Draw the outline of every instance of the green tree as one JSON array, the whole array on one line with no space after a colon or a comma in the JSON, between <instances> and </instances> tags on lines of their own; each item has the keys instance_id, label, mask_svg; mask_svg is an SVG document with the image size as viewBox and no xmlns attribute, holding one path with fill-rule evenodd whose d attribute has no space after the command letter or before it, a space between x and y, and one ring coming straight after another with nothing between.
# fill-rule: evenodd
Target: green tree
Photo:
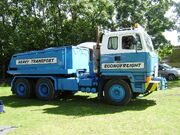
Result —
<instances>
[{"instance_id":1,"label":"green tree","mask_svg":"<svg viewBox=\"0 0 180 135\"><path fill-rule=\"evenodd\" d=\"M176 14L174 19L176 26L177 29L180 33L180 18L179 20L180 16L180 2L176 2L178 3L174 3L175 10L174 11Z\"/></svg>"},{"instance_id":2,"label":"green tree","mask_svg":"<svg viewBox=\"0 0 180 135\"><path fill-rule=\"evenodd\" d=\"M139 23L147 29L148 33L154 37L154 42L155 48L162 48L161 53L163 57L168 52L163 50L167 50L168 46L170 46L170 42L166 40L162 34L165 30L169 30L173 28L174 24L170 19L164 16L166 12L173 4L170 0L145 0L147 1L139 0L1 0L0 3L0 58L0 75L5 78L5 72L7 68L10 58L12 54L22 52L33 50L41 49L49 47L54 47L68 45L74 45L78 44L82 42L91 41L95 41L96 31L98 25L102 31L109 30L119 30L120 28L129 27L135 23ZM177 3L176 8L179 15L179 6Z\"/></svg>"}]
</instances>

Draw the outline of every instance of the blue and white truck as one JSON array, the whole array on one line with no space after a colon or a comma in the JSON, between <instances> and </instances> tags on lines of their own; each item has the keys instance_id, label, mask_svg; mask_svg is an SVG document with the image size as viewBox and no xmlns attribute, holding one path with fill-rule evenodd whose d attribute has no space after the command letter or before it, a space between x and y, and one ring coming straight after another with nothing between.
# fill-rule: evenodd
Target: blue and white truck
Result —
<instances>
[{"instance_id":1,"label":"blue and white truck","mask_svg":"<svg viewBox=\"0 0 180 135\"><path fill-rule=\"evenodd\" d=\"M88 43L77 46L69 46L53 48L48 48L43 50L26 52L13 55L10 62L8 72L9 74L13 75L13 79L11 83L12 92L18 96L24 98L28 98L35 94L38 99L45 100L53 100L57 95L65 93L75 93L79 91L90 93L97 93L99 99L104 99L107 103L115 105L127 105L131 99L136 97L140 94L146 95L154 91L161 89L165 89L166 85L166 81L162 78L158 77L158 55L155 53L152 42L150 37L143 28L136 24L132 29L127 29L114 32L110 32L103 35L102 42L101 44L97 43L94 47L88 48Z\"/></svg>"}]
</instances>

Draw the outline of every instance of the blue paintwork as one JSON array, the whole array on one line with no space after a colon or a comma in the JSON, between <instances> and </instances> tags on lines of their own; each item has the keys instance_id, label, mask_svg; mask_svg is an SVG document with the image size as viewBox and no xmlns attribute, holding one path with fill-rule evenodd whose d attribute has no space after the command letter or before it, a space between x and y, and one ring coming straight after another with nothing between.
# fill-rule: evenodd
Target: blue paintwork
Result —
<instances>
[{"instance_id":1,"label":"blue paintwork","mask_svg":"<svg viewBox=\"0 0 180 135\"><path fill-rule=\"evenodd\" d=\"M89 72L90 74L94 74L94 63L95 62L91 61L89 63Z\"/></svg>"},{"instance_id":2,"label":"blue paintwork","mask_svg":"<svg viewBox=\"0 0 180 135\"><path fill-rule=\"evenodd\" d=\"M120 86L122 85L116 84L114 86L113 84L109 90L109 95L112 101L120 102L121 101L125 98L125 91L124 87Z\"/></svg>"},{"instance_id":3,"label":"blue paintwork","mask_svg":"<svg viewBox=\"0 0 180 135\"><path fill-rule=\"evenodd\" d=\"M3 102L4 101L0 100L0 112L4 112L4 107Z\"/></svg>"},{"instance_id":4,"label":"blue paintwork","mask_svg":"<svg viewBox=\"0 0 180 135\"><path fill-rule=\"evenodd\" d=\"M91 88L87 87L86 90L86 92L90 93L91 92Z\"/></svg>"},{"instance_id":5,"label":"blue paintwork","mask_svg":"<svg viewBox=\"0 0 180 135\"><path fill-rule=\"evenodd\" d=\"M146 68L147 72L146 70L147 76L152 76L153 75L155 70L154 69L156 65L158 68L158 55L156 53L152 52L148 53L146 55Z\"/></svg>"},{"instance_id":6,"label":"blue paintwork","mask_svg":"<svg viewBox=\"0 0 180 135\"><path fill-rule=\"evenodd\" d=\"M84 77L80 79L75 77L67 78L60 78L53 76L15 76L11 82L11 87L13 87L14 83L17 78L48 78L52 80L53 80L54 85L54 89L56 90L60 90L67 91L65 90L75 91L75 92L80 90L80 91L96 93L97 92L97 88L96 88L98 83L97 82L97 77L93 75L91 76L89 76L85 75ZM43 95L43 92L42 93Z\"/></svg>"},{"instance_id":7,"label":"blue paintwork","mask_svg":"<svg viewBox=\"0 0 180 135\"><path fill-rule=\"evenodd\" d=\"M137 53L123 53L111 54L101 55L101 67L100 71L103 73L114 73L112 72L121 73L146 73L148 75L152 75L154 71L154 67L155 63L158 63L158 58L156 54L155 53L139 52ZM102 69L102 64L105 63L130 63L133 62L143 62L144 64L144 68L142 69ZM114 60L115 56L120 56L121 58L121 60L120 61L116 61Z\"/></svg>"},{"instance_id":8,"label":"blue paintwork","mask_svg":"<svg viewBox=\"0 0 180 135\"><path fill-rule=\"evenodd\" d=\"M22 82L21 82L17 84L16 91L18 94L18 95L23 96L26 94L27 87L26 84L25 84Z\"/></svg>"},{"instance_id":9,"label":"blue paintwork","mask_svg":"<svg viewBox=\"0 0 180 135\"><path fill-rule=\"evenodd\" d=\"M85 92L86 90L85 86L84 88L83 86L80 90L80 91Z\"/></svg>"},{"instance_id":10,"label":"blue paintwork","mask_svg":"<svg viewBox=\"0 0 180 135\"><path fill-rule=\"evenodd\" d=\"M87 72L89 72L89 62L90 60L89 55L89 51L88 49L80 48L73 46L65 46L67 47L62 47L46 49L38 51L34 51L16 54L12 56L9 66L9 70L7 71L9 74L16 75L26 75L26 74L30 75L34 75L51 74L49 75L56 74L76 74L76 71L79 69L86 69ZM34 64L20 65L16 65L16 60L23 59L43 58L51 58L49 57L53 57L57 58L57 63L49 64Z\"/></svg>"},{"instance_id":11,"label":"blue paintwork","mask_svg":"<svg viewBox=\"0 0 180 135\"><path fill-rule=\"evenodd\" d=\"M155 53L151 52L137 52L139 53L133 52L135 53L126 53L110 54L102 55L101 58L101 67L100 71L101 71L103 76L127 76L131 83L130 84L133 92L144 93L146 92L145 89L146 76L153 76L155 66L157 66L158 61L158 57ZM143 62L144 64L144 68L138 69L102 69L102 64L105 63L131 63L134 62ZM119 61L115 61L115 56L120 56L121 58L121 60Z\"/></svg>"},{"instance_id":12,"label":"blue paintwork","mask_svg":"<svg viewBox=\"0 0 180 135\"><path fill-rule=\"evenodd\" d=\"M97 89L95 88L91 88L91 92L94 93L98 92L97 91Z\"/></svg>"},{"instance_id":13,"label":"blue paintwork","mask_svg":"<svg viewBox=\"0 0 180 135\"><path fill-rule=\"evenodd\" d=\"M78 82L77 78L58 78L58 90L65 90L78 91L79 89Z\"/></svg>"},{"instance_id":14,"label":"blue paintwork","mask_svg":"<svg viewBox=\"0 0 180 135\"><path fill-rule=\"evenodd\" d=\"M89 92L93 93L97 93L97 88L95 86L94 88L88 87L81 87L79 90L83 92L86 92L91 93Z\"/></svg>"},{"instance_id":15,"label":"blue paintwork","mask_svg":"<svg viewBox=\"0 0 180 135\"><path fill-rule=\"evenodd\" d=\"M91 86L89 87L93 86L93 79L89 78L85 79L80 79L79 81L79 85L82 86Z\"/></svg>"},{"instance_id":16,"label":"blue paintwork","mask_svg":"<svg viewBox=\"0 0 180 135\"><path fill-rule=\"evenodd\" d=\"M97 88L99 84L99 79L103 76L123 76L127 77L130 81L130 85L133 92L145 93L145 87L146 77L154 75L154 68L158 61L157 55L152 52L146 52L122 53L101 55L101 59L100 61L101 65L104 63L123 63L140 62L144 62L144 69L103 69L100 66L100 77L98 77L93 71L94 62L90 60L89 51L88 49L80 48L73 46L67 46L65 47L51 48L38 51L34 51L17 54L14 55L10 61L8 73L16 76L15 77L11 83L12 88L13 87L15 78L20 78L24 77L25 78L50 78L53 82L55 90L64 90L62 91L70 90L76 92L76 91L89 92L96 93L98 89ZM45 58L46 58L50 57L57 57L57 63L51 64L42 64L16 65L16 60L21 59ZM116 89L123 94L123 88L114 86L111 94L114 99L120 99L124 96L117 96L115 90ZM40 87L40 92L42 96L47 96L48 92L48 88L45 84ZM121 56L121 61L115 61L115 56ZM65 76L61 77L61 75L71 75L67 77ZM17 75L22 75L18 77Z\"/></svg>"},{"instance_id":17,"label":"blue paintwork","mask_svg":"<svg viewBox=\"0 0 180 135\"><path fill-rule=\"evenodd\" d=\"M102 73L103 76L110 76L108 77L115 76L119 76L119 77L123 76L127 76L131 83L130 84L133 92L141 93L145 93L145 72L144 74L140 73Z\"/></svg>"},{"instance_id":18,"label":"blue paintwork","mask_svg":"<svg viewBox=\"0 0 180 135\"><path fill-rule=\"evenodd\" d=\"M160 81L160 90L164 90L167 89L167 82L166 78L162 77L156 77L158 78L153 78L154 81Z\"/></svg>"},{"instance_id":19,"label":"blue paintwork","mask_svg":"<svg viewBox=\"0 0 180 135\"><path fill-rule=\"evenodd\" d=\"M134 83L130 83L131 87L133 92L138 93L146 93L145 88L145 83L143 82L136 82Z\"/></svg>"}]
</instances>

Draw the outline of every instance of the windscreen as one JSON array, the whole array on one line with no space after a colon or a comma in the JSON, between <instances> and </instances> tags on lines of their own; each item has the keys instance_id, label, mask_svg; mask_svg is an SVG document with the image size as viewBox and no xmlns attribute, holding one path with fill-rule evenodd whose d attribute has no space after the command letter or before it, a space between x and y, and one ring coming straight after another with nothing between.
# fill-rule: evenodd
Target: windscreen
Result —
<instances>
[{"instance_id":1,"label":"windscreen","mask_svg":"<svg viewBox=\"0 0 180 135\"><path fill-rule=\"evenodd\" d=\"M153 52L154 50L154 49L151 38L150 37L148 34L144 33L144 37L147 47L150 52Z\"/></svg>"}]
</instances>

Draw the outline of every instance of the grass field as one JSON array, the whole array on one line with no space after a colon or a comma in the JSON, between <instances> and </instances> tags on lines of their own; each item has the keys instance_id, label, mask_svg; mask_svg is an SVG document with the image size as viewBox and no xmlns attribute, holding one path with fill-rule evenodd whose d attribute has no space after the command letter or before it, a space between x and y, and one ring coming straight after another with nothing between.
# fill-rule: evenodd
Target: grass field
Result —
<instances>
[{"instance_id":1,"label":"grass field","mask_svg":"<svg viewBox=\"0 0 180 135\"><path fill-rule=\"evenodd\" d=\"M169 82L169 89L165 91L158 91L146 97L142 97L132 101L126 106L116 106L108 105L102 102L97 101L95 94L86 94L78 93L73 97L54 101L50 101L46 102L35 99L20 99L15 96L11 95L10 87L0 87L0 100L3 100L5 108L5 113L0 113L0 126L14 126L18 128L9 133L9 135L172 135L179 135L180 133L180 80L178 81L173 81Z\"/></svg>"}]
</instances>

